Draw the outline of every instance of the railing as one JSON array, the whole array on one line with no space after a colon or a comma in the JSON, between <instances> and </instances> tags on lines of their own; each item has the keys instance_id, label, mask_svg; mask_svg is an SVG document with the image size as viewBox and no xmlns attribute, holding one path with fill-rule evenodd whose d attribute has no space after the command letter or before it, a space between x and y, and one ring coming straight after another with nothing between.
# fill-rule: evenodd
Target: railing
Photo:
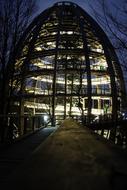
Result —
<instances>
[{"instance_id":1,"label":"railing","mask_svg":"<svg viewBox=\"0 0 127 190\"><path fill-rule=\"evenodd\" d=\"M37 116L32 116L26 115L22 116L14 115L7 115L5 116L1 115L0 118L1 123L0 130L0 142L3 141L10 142L8 141L13 141L26 136L32 133L33 133L38 130L47 126L48 125L48 121L44 121L43 117L39 115Z\"/></svg>"}]
</instances>

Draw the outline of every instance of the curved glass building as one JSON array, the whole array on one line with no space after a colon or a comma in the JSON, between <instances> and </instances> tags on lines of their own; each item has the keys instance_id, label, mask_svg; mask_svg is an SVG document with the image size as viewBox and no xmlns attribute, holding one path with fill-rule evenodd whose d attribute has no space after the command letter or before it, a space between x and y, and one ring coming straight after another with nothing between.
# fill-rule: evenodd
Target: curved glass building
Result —
<instances>
[{"instance_id":1,"label":"curved glass building","mask_svg":"<svg viewBox=\"0 0 127 190\"><path fill-rule=\"evenodd\" d=\"M13 94L14 98L13 107L13 112L18 114L22 117L26 115L37 116L41 116L44 121L51 121L52 125L68 117L72 117L80 121L83 117L88 124L94 116L98 116L109 115L114 121L117 117L117 113L121 110L124 91L124 83L121 69L117 57L111 44L104 32L100 27L82 8L75 4L70 2L60 2L47 9L36 18L34 20L27 29L20 41L17 51L15 67L15 73L13 83Z\"/></svg>"}]
</instances>

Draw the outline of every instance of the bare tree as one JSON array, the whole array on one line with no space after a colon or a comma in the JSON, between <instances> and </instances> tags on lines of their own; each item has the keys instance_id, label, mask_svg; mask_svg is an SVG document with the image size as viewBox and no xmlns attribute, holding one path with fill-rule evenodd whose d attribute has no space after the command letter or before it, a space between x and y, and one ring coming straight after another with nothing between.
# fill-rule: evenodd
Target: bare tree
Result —
<instances>
[{"instance_id":1,"label":"bare tree","mask_svg":"<svg viewBox=\"0 0 127 190\"><path fill-rule=\"evenodd\" d=\"M0 0L1 9L0 16L0 100L1 98L0 107L0 111L1 127L0 131L1 135L1 140L3 140L4 136L4 127L6 120L6 116L8 109L9 101L9 97L11 93L12 89L11 83L10 81L13 77L14 66L16 49L17 44L24 31L28 25L31 21L34 13L36 9L36 5L35 0Z\"/></svg>"},{"instance_id":2,"label":"bare tree","mask_svg":"<svg viewBox=\"0 0 127 190\"><path fill-rule=\"evenodd\" d=\"M109 37L110 41L111 41L114 48L117 54L122 67L125 81L125 85L127 85L127 18L126 20L127 14L127 0L115 0L117 1L109 0L97 0L94 6L88 0L89 5L91 8L93 16L96 20L102 27ZM117 133L121 133L122 139L123 137L122 141L124 141L124 137L126 137L127 139L127 130L123 130L124 126L121 125L119 130L123 132L119 132L118 130L118 126L115 128L111 129L110 134L110 140L111 138L114 142L117 137L116 136L116 130L117 128ZM127 96L125 93L126 98L127 100Z\"/></svg>"},{"instance_id":3,"label":"bare tree","mask_svg":"<svg viewBox=\"0 0 127 190\"><path fill-rule=\"evenodd\" d=\"M118 54L118 56L120 60L124 71L127 72L127 66L126 64L127 60L126 56L127 52L127 19L126 21L127 13L127 0L120 0L116 1L108 0L98 0L96 6L92 6L89 2L89 4L92 10L93 14L94 17L97 21L104 29L111 40L114 47L114 48ZM97 8L94 7L98 6L97 7Z\"/></svg>"}]
</instances>

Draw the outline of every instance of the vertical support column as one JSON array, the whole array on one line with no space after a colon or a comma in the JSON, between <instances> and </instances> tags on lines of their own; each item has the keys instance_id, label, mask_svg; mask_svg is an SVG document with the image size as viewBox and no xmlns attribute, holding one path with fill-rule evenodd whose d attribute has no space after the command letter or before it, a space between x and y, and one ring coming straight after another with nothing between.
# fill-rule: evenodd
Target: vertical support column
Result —
<instances>
[{"instance_id":1,"label":"vertical support column","mask_svg":"<svg viewBox=\"0 0 127 190\"><path fill-rule=\"evenodd\" d=\"M82 97L82 75L81 64L80 67L80 92L79 90L80 95L78 95ZM82 116L82 121L84 124L84 113L83 104L81 102L81 106ZM81 98L80 97L80 99L81 99Z\"/></svg>"},{"instance_id":2,"label":"vertical support column","mask_svg":"<svg viewBox=\"0 0 127 190\"><path fill-rule=\"evenodd\" d=\"M35 124L36 119L35 114L36 114L35 107L33 108L33 112L32 116L34 116L30 119L32 119L32 130L34 131L36 127ZM34 100L34 105L36 101L35 102L35 97Z\"/></svg>"},{"instance_id":3,"label":"vertical support column","mask_svg":"<svg viewBox=\"0 0 127 190\"><path fill-rule=\"evenodd\" d=\"M70 106L69 115L71 118L72 114L71 111L72 113L73 100L73 95L72 97L73 92L73 88L74 78L74 74L72 74L71 88L71 90L70 95L71 93L70 100Z\"/></svg>"},{"instance_id":4,"label":"vertical support column","mask_svg":"<svg viewBox=\"0 0 127 190\"><path fill-rule=\"evenodd\" d=\"M55 116L55 112L56 98L56 80L57 66L58 51L59 40L60 34L60 21L59 19L57 31L56 41L55 56L54 70L53 79L53 85L52 90L53 88L52 92L53 90L52 105L52 120L51 123L52 121L52 126L55 126L56 119ZM58 18L60 18L60 12L59 14L60 9L57 13L58 14Z\"/></svg>"},{"instance_id":5,"label":"vertical support column","mask_svg":"<svg viewBox=\"0 0 127 190\"><path fill-rule=\"evenodd\" d=\"M87 113L88 117L88 121L87 121L89 125L91 118L91 110L92 106L91 91L91 87L92 89L91 84L91 75L90 64L89 55L88 44L85 32L84 31L84 22L83 18L79 18L80 24L80 29L82 34L83 42L84 52L86 61L86 65L87 79L87 88L88 104L88 109Z\"/></svg>"},{"instance_id":6,"label":"vertical support column","mask_svg":"<svg viewBox=\"0 0 127 190\"><path fill-rule=\"evenodd\" d=\"M98 99L98 111L99 109L101 114L102 114L101 107L101 99Z\"/></svg>"},{"instance_id":7,"label":"vertical support column","mask_svg":"<svg viewBox=\"0 0 127 190\"><path fill-rule=\"evenodd\" d=\"M53 82L53 88L52 86L53 90L52 104L52 126L55 126L55 103L56 99L55 101L56 93L56 74L57 60L57 54L58 48L56 45L56 51L55 60L54 69Z\"/></svg>"},{"instance_id":8,"label":"vertical support column","mask_svg":"<svg viewBox=\"0 0 127 190\"><path fill-rule=\"evenodd\" d=\"M110 51L104 44L104 49L106 57L106 58L108 65L108 71L110 76L111 84L111 90L112 104L112 121L115 122L117 121L117 92L115 78L115 74L114 72L112 63L110 59L110 55L109 51Z\"/></svg>"},{"instance_id":9,"label":"vertical support column","mask_svg":"<svg viewBox=\"0 0 127 190\"><path fill-rule=\"evenodd\" d=\"M64 98L64 120L66 117L66 102L67 88L67 56L66 54L66 58L65 69L65 90L64 88L65 92L64 95L65 93ZM67 47L65 48L68 48L68 44Z\"/></svg>"},{"instance_id":10,"label":"vertical support column","mask_svg":"<svg viewBox=\"0 0 127 190\"><path fill-rule=\"evenodd\" d=\"M65 70L65 89L64 102L64 120L66 117L66 99L67 89L66 91L67 83L67 75Z\"/></svg>"},{"instance_id":11,"label":"vertical support column","mask_svg":"<svg viewBox=\"0 0 127 190\"><path fill-rule=\"evenodd\" d=\"M33 37L30 42L28 48L28 52L24 61L22 65L22 71L21 75L22 73L21 85L20 90L20 94L23 95L25 90L25 85L27 73L29 70L29 65L31 58L31 56L34 50L34 44L39 32L41 25L39 25L37 29L33 32ZM26 125L25 127L24 109L24 99L25 98L21 97L20 104L20 108L19 112L20 120L19 125L20 131L20 135L23 135Z\"/></svg>"},{"instance_id":12,"label":"vertical support column","mask_svg":"<svg viewBox=\"0 0 127 190\"><path fill-rule=\"evenodd\" d=\"M24 99L23 97L20 101L20 109L19 113L20 111L19 118L19 134L21 137L24 133L24 130L26 126L24 126Z\"/></svg>"},{"instance_id":13,"label":"vertical support column","mask_svg":"<svg viewBox=\"0 0 127 190\"><path fill-rule=\"evenodd\" d=\"M107 46L104 44L104 49L105 53L108 66L108 71L110 76L111 84L111 89L112 105L112 128L110 132L110 139L115 142L116 135L117 121L117 108L118 110L117 105L117 92L115 78L115 74L112 63L110 59L111 55L110 57L110 49L106 48L108 47L108 43Z\"/></svg>"}]
</instances>

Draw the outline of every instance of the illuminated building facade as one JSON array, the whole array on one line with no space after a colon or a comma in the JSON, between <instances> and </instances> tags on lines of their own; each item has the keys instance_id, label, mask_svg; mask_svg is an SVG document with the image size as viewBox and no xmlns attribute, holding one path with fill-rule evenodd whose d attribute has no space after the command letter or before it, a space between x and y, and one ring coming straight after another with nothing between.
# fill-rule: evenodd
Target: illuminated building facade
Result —
<instances>
[{"instance_id":1,"label":"illuminated building facade","mask_svg":"<svg viewBox=\"0 0 127 190\"><path fill-rule=\"evenodd\" d=\"M13 83L14 89L14 110L22 116L25 115L30 115L35 116L40 115L45 118L43 119L51 121L52 125L68 117L78 118L76 119L86 118L86 122L90 122L91 116L92 115L98 116L107 114L112 116L112 119L115 119L122 106L122 95L124 92L124 83L121 69L116 55L111 44L103 31L95 21L82 9L76 4L68 2L60 2L41 13L37 18L36 17L24 34L19 44L19 47L17 51L17 60L15 64L15 74Z\"/></svg>"}]
</instances>

